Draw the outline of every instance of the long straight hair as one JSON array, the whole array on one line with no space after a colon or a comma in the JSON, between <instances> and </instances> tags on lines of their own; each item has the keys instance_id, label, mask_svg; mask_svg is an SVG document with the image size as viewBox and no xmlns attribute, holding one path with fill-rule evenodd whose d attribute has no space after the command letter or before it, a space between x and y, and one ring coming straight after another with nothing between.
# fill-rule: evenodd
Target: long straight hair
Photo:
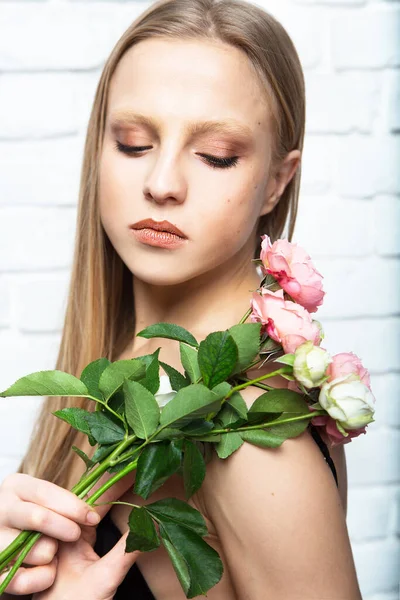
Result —
<instances>
[{"instance_id":1,"label":"long straight hair","mask_svg":"<svg viewBox=\"0 0 400 600\"><path fill-rule=\"evenodd\" d=\"M121 58L128 49L143 40L154 38L224 42L245 53L265 92L261 100L271 112L273 124L273 160L281 159L294 148L302 151L305 125L305 87L301 63L292 41L283 26L271 15L259 7L243 0L162 0L153 4L132 23L116 44L104 66L96 91L86 135L81 173L75 244L67 302L60 346L55 368L79 376L87 363L105 356L111 361L117 360L134 336L135 320L132 274L115 251L101 225L98 202L99 168L105 125L108 93L112 76ZM17 471L50 481L69 489L76 481L71 481L71 474L81 460L71 449L72 445L81 446L86 437L50 413L58 409L75 406L93 410L93 403L88 398L45 397L33 428L28 448ZM301 172L301 163L274 209L259 220L254 258L260 255L261 234L267 233L273 241L281 237L288 224L287 239L292 240L297 211Z\"/></svg>"}]
</instances>

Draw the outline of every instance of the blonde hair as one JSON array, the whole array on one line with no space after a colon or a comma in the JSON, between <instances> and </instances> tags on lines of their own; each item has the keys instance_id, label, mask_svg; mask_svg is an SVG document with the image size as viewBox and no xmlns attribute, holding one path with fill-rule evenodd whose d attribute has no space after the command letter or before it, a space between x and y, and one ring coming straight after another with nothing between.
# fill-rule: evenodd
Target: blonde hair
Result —
<instances>
[{"instance_id":1,"label":"blonde hair","mask_svg":"<svg viewBox=\"0 0 400 600\"><path fill-rule=\"evenodd\" d=\"M294 149L302 151L305 125L305 90L302 68L295 48L288 34L279 22L264 10L245 1L237 0L162 0L153 4L132 23L117 43L106 62L98 84L87 130L81 174L75 245L70 283L61 341L55 368L79 377L86 364L102 356L115 361L133 338L135 322L132 274L119 257L107 237L101 225L98 204L98 173L105 123L108 92L112 76L121 58L128 49L143 40L156 37L184 40L203 40L220 41L242 50L246 55L265 90L265 102L270 108L274 123L273 157L278 160ZM71 449L72 444L81 447L86 437L50 413L65 407L77 406L90 410L94 409L92 400L66 397L46 397L32 432L30 443L18 471L51 481L69 489L77 481L71 481L71 472L81 460ZM291 241L296 220L301 169L300 165L272 212L260 218L258 228L258 243L253 256L259 256L261 235L266 232L273 241L281 237L287 220L289 224L287 237Z\"/></svg>"}]
</instances>

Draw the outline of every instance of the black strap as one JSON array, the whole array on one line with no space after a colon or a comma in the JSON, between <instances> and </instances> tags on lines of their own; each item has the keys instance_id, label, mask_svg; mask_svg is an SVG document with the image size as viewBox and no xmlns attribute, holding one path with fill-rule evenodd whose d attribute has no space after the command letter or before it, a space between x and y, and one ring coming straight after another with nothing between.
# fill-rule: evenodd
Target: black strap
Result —
<instances>
[{"instance_id":1,"label":"black strap","mask_svg":"<svg viewBox=\"0 0 400 600\"><path fill-rule=\"evenodd\" d=\"M318 431L318 428L311 423L309 425L311 433L314 439L320 448L327 462L331 469L335 479L337 487L339 487L337 474L335 466L333 461L331 457L327 446L321 437Z\"/></svg>"}]
</instances>

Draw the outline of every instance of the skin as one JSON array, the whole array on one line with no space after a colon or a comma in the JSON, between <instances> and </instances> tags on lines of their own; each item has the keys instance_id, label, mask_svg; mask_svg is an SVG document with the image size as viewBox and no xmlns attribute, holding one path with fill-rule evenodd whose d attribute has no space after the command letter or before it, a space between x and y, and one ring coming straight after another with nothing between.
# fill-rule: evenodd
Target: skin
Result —
<instances>
[{"instance_id":1,"label":"skin","mask_svg":"<svg viewBox=\"0 0 400 600\"><path fill-rule=\"evenodd\" d=\"M242 53L224 44L147 40L129 50L120 62L111 84L100 174L100 207L102 223L114 247L133 274L137 331L158 320L178 323L199 335L227 327L239 320L249 306L249 290L258 287L260 279L251 260L256 242L255 230L259 217L271 211L299 163L300 151L293 150L273 178L270 173L272 136L269 112L260 100L264 94ZM188 239L183 247L173 250L156 248L135 241L128 225L145 218L170 221L185 233ZM185 134L184 127L189 121L223 120L234 119L251 131L246 143L239 148L240 136L211 133L191 137ZM127 109L145 114L159 121L159 127L152 130L142 125L125 125L116 130L111 126L115 112ZM199 153L221 157L239 156L238 165L226 169L212 168ZM115 149L116 140L124 144L151 147L137 156L128 156Z\"/></svg>"},{"instance_id":2,"label":"skin","mask_svg":"<svg viewBox=\"0 0 400 600\"><path fill-rule=\"evenodd\" d=\"M250 293L261 281L252 261L258 218L272 210L298 167L301 152L293 150L277 165L272 160L272 128L270 110L261 100L265 96L247 59L241 52L223 43L147 40L130 49L121 60L111 82L100 168L100 212L102 224L116 251L133 274L136 332L157 321L175 322L191 331L200 342L212 331L225 329L238 322L249 306ZM280 448L265 450L247 443L225 461L215 458L209 463L203 487L187 501L203 513L209 530L208 542L218 551L224 563L224 578L206 594L209 600L260 600L315 600L323 598L361 600L345 520L344 504L318 447L307 431L296 438L287 440ZM137 563L157 600L183 600L185 596L162 546L154 552L138 554ZM128 226L145 218L170 221L188 236L183 246L174 250L151 247L136 240ZM82 597L97 597L96 578L84 577L88 546L82 554L63 552L54 586L33 600L59 600L72 581L67 582L72 563L80 572ZM159 357L182 372L176 341L134 338L119 358L130 358L161 348ZM129 475L119 500L141 504L172 496L185 500L181 479L174 475L146 501L131 493L134 474ZM234 133L213 132L190 134L186 129L189 123L231 118L249 131L245 139ZM126 533L130 507L116 504L110 512L121 533ZM224 169L213 168L201 154L223 157L239 156L237 165ZM143 113L157 122L151 126L126 120L127 112ZM131 146L144 146L148 149L132 157L115 148L116 142ZM248 387L242 394L249 407L260 392L260 388ZM286 387L287 381L278 376L268 382L278 387ZM267 364L262 373L276 369L276 365ZM97 489L108 478L106 474L93 489ZM117 113L126 117L116 123ZM342 464L339 477L344 481Z\"/></svg>"}]
</instances>

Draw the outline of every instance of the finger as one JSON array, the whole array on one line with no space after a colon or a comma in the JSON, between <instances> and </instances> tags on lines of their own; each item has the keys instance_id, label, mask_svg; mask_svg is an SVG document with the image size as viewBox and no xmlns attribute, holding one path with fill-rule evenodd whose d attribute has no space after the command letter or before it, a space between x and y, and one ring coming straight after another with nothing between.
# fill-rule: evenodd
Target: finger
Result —
<instances>
[{"instance_id":1,"label":"finger","mask_svg":"<svg viewBox=\"0 0 400 600\"><path fill-rule=\"evenodd\" d=\"M57 566L56 565L56 558L55 556L50 564L43 566L39 566L30 568L20 567L7 587L5 591L11 594L20 595L31 594L43 591L53 585L56 575ZM3 573L0 577L0 585L6 578L8 573Z\"/></svg>"},{"instance_id":2,"label":"finger","mask_svg":"<svg viewBox=\"0 0 400 600\"><path fill-rule=\"evenodd\" d=\"M29 565L45 565L51 562L58 549L58 540L43 535L35 544L28 553L24 559L23 563ZM20 533L20 530L16 529L7 529L1 531L1 538L0 551L4 550L8 545L12 543Z\"/></svg>"},{"instance_id":3,"label":"finger","mask_svg":"<svg viewBox=\"0 0 400 600\"><path fill-rule=\"evenodd\" d=\"M94 576L97 581L102 582L102 590L104 595L113 594L124 579L129 570L136 561L141 552L137 550L125 553L126 540L130 530L127 530L112 549L95 563L91 567L94 571Z\"/></svg>"},{"instance_id":4,"label":"finger","mask_svg":"<svg viewBox=\"0 0 400 600\"><path fill-rule=\"evenodd\" d=\"M56 512L65 517L79 523L87 524L87 518L88 512L93 510L85 502L70 491L63 488L51 482L39 479L26 474L14 473L9 476L3 481L2 490L17 495L21 500L37 504Z\"/></svg>"},{"instance_id":5,"label":"finger","mask_svg":"<svg viewBox=\"0 0 400 600\"><path fill-rule=\"evenodd\" d=\"M62 541L75 541L81 536L81 529L79 525L73 521L57 513L42 506L29 502L19 501L14 499L14 505L8 507L8 523L9 527L21 530L30 530L39 532ZM6 508L3 501L2 508Z\"/></svg>"},{"instance_id":6,"label":"finger","mask_svg":"<svg viewBox=\"0 0 400 600\"><path fill-rule=\"evenodd\" d=\"M111 508L113 504L102 504L118 500L129 488L133 488L136 472L130 472L111 487L97 500L95 507L97 513L103 518ZM113 473L105 473L91 490L88 495L92 495L96 491L114 475ZM100 503L100 505L96 504Z\"/></svg>"}]
</instances>

